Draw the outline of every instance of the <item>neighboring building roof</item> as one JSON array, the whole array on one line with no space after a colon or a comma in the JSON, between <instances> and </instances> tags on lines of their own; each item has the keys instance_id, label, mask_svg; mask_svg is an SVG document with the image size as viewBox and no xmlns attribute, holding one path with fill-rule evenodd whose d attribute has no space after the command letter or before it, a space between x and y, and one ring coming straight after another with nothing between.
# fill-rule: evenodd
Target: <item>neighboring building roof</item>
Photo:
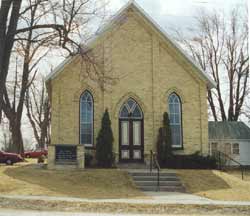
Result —
<instances>
[{"instance_id":1,"label":"neighboring building roof","mask_svg":"<svg viewBox=\"0 0 250 216\"><path fill-rule=\"evenodd\" d=\"M203 71L201 67L193 60L191 56L187 55L187 53L165 32L147 13L133 0L131 0L117 12L117 14L105 25L101 29L92 40L88 42L87 47L91 47L98 38L104 33L115 25L119 19L129 8L133 8L134 9L142 15L142 17L148 21L164 38L183 55L189 63L191 63L194 67L200 74L203 79L206 80L207 84L209 88L213 88L216 86L216 82L213 81L205 71ZM63 69L66 64L70 63L73 58L75 57L69 57L64 61L57 67L46 77L46 81L52 79Z\"/></svg>"},{"instance_id":2,"label":"neighboring building roof","mask_svg":"<svg viewBox=\"0 0 250 216\"><path fill-rule=\"evenodd\" d=\"M245 123L241 122L235 122L226 121L222 122L209 122L208 128L209 126L209 139L212 140L221 140L225 139L230 140L230 139L239 140L250 140L250 129Z\"/></svg>"}]
</instances>

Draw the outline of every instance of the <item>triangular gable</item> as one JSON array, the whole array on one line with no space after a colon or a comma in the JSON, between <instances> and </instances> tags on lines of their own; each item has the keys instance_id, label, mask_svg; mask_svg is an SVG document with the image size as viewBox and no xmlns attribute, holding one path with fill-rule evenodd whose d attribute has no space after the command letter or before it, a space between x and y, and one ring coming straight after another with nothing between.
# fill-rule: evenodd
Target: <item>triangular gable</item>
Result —
<instances>
[{"instance_id":1,"label":"triangular gable","mask_svg":"<svg viewBox=\"0 0 250 216\"><path fill-rule=\"evenodd\" d=\"M102 28L100 30L93 38L93 39L88 42L87 47L92 47L95 42L106 32L116 25L116 24L126 11L131 8L132 9L136 10L153 28L163 36L165 40L182 55L193 67L199 74L202 79L206 82L208 87L213 89L216 85L216 84L209 76L205 71L203 71L201 67L188 55L186 53L171 37L171 36L167 34L165 30L160 27L135 1L130 1L125 5L124 5L108 23ZM56 75L60 73L66 65L70 63L74 58L75 57L69 57L56 67L54 71L49 74L46 78L46 81L53 79Z\"/></svg>"}]
</instances>

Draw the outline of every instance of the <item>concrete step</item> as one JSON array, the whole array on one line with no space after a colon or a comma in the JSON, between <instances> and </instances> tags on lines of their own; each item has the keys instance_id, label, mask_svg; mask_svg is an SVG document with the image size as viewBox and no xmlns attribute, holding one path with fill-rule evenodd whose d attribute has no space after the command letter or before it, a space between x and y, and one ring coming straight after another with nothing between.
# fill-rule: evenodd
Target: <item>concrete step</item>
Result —
<instances>
[{"instance_id":1,"label":"concrete step","mask_svg":"<svg viewBox=\"0 0 250 216\"><path fill-rule=\"evenodd\" d=\"M182 186L161 186L160 185L159 190L158 189L158 187L156 186L138 186L136 187L143 191L163 191L170 192L185 192L185 188Z\"/></svg>"},{"instance_id":2,"label":"concrete step","mask_svg":"<svg viewBox=\"0 0 250 216\"><path fill-rule=\"evenodd\" d=\"M179 192L185 192L185 189L182 184L176 173L168 172L160 172L159 181L160 179L160 185L159 189L157 185L158 184L157 179L158 181L158 173L154 171L151 174L149 170L130 170L129 173L133 179L136 186L140 189L144 191L158 191Z\"/></svg>"},{"instance_id":3,"label":"concrete step","mask_svg":"<svg viewBox=\"0 0 250 216\"><path fill-rule=\"evenodd\" d=\"M148 170L148 172L130 172L128 173L132 176L157 176L158 174L159 173L155 172L150 173ZM176 173L162 172L160 172L160 176L175 177L176 177Z\"/></svg>"},{"instance_id":4,"label":"concrete step","mask_svg":"<svg viewBox=\"0 0 250 216\"><path fill-rule=\"evenodd\" d=\"M157 181L157 176L132 176L132 177L134 180L135 181ZM165 176L160 176L159 178L161 182L164 181L176 181L180 180L176 177L172 176L173 177L169 176L171 177Z\"/></svg>"},{"instance_id":5,"label":"concrete step","mask_svg":"<svg viewBox=\"0 0 250 216\"><path fill-rule=\"evenodd\" d=\"M179 180L177 181L160 181L160 186L182 186L181 182ZM135 181L135 184L138 186L157 186L157 181Z\"/></svg>"},{"instance_id":6,"label":"concrete step","mask_svg":"<svg viewBox=\"0 0 250 216\"><path fill-rule=\"evenodd\" d=\"M133 169L136 170L149 170L149 166L147 165L145 164L147 163L118 163L117 166L117 168L129 170Z\"/></svg>"}]
</instances>

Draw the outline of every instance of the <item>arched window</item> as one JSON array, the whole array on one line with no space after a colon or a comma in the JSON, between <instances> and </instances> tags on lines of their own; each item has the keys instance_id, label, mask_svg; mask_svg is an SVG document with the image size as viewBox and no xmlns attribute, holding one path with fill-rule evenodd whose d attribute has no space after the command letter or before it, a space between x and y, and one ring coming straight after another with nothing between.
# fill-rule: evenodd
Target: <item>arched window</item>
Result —
<instances>
[{"instance_id":1,"label":"arched window","mask_svg":"<svg viewBox=\"0 0 250 216\"><path fill-rule=\"evenodd\" d=\"M172 93L169 97L168 99L169 113L170 125L171 129L172 141L172 147L177 148L181 148L182 146L182 119L181 102L179 97L176 93Z\"/></svg>"},{"instance_id":2,"label":"arched window","mask_svg":"<svg viewBox=\"0 0 250 216\"><path fill-rule=\"evenodd\" d=\"M80 143L85 145L86 146L93 146L93 98L90 92L89 91L85 91L81 96L80 101Z\"/></svg>"},{"instance_id":3,"label":"arched window","mask_svg":"<svg viewBox=\"0 0 250 216\"><path fill-rule=\"evenodd\" d=\"M125 102L127 103L124 103L120 111L120 118L127 118L142 119L143 117L143 115L141 109L135 100L131 98L130 98Z\"/></svg>"}]
</instances>

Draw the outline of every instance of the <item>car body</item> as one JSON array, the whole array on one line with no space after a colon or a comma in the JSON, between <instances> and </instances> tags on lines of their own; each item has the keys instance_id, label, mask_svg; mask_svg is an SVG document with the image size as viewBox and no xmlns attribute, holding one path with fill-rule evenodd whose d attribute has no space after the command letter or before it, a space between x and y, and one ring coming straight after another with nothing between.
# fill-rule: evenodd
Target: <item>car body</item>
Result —
<instances>
[{"instance_id":1,"label":"car body","mask_svg":"<svg viewBox=\"0 0 250 216\"><path fill-rule=\"evenodd\" d=\"M46 156L47 158L48 152L48 151L44 149L42 150L30 151L24 152L24 155L22 155L26 158L38 158L42 156Z\"/></svg>"},{"instance_id":2,"label":"car body","mask_svg":"<svg viewBox=\"0 0 250 216\"><path fill-rule=\"evenodd\" d=\"M8 165L11 165L18 162L23 162L24 160L21 155L13 153L9 153L2 151L0 151L0 163L4 163Z\"/></svg>"}]
</instances>

